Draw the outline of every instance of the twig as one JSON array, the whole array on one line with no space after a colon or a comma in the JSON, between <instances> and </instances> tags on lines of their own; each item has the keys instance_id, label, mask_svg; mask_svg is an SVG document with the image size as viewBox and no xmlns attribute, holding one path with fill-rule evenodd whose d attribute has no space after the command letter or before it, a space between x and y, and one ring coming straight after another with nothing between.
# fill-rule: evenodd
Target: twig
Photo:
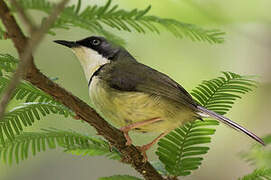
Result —
<instances>
[{"instance_id":1,"label":"twig","mask_svg":"<svg viewBox=\"0 0 271 180\"><path fill-rule=\"evenodd\" d=\"M16 0L10 0L12 5L17 9L18 13L19 13L22 20L26 25L30 34L32 34L36 31L37 27L36 26L26 13L23 9L17 2Z\"/></svg>"},{"instance_id":2,"label":"twig","mask_svg":"<svg viewBox=\"0 0 271 180\"><path fill-rule=\"evenodd\" d=\"M55 8L52 13L49 17L41 26L41 27L34 32L31 38L28 42L26 47L21 57L21 61L12 78L9 84L2 97L0 104L0 118L1 120L3 116L8 103L9 102L13 92L17 86L20 81L21 77L23 76L31 62L32 58L31 59L32 53L36 49L38 45L44 37L46 32L48 31L50 27L54 22L57 18L58 15L65 6L68 1L69 0L62 0ZM33 27L30 28L33 29Z\"/></svg>"},{"instance_id":3,"label":"twig","mask_svg":"<svg viewBox=\"0 0 271 180\"><path fill-rule=\"evenodd\" d=\"M122 153L122 155L126 162L130 164L147 180L163 180L162 176L155 170L149 162L144 162L141 154L135 146L125 146L126 141L122 132L117 129L113 127L109 124L103 119L88 105L77 97L73 95L69 92L62 88L57 84L52 81L38 70L34 64L35 63L31 63L27 70L27 74L24 78L31 83L37 87L41 89L72 110L80 117L95 128L99 134L103 136L107 140ZM0 0L0 16L18 52L20 57L23 53L24 46L27 40L14 18L10 13L10 11L6 5L3 0ZM34 62L31 59L30 62Z\"/></svg>"}]
</instances>

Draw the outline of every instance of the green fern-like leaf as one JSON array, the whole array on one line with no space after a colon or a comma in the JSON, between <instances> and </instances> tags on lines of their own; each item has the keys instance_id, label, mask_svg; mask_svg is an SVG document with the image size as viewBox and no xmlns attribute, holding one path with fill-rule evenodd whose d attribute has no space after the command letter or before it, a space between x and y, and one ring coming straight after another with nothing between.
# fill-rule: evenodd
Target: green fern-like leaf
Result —
<instances>
[{"instance_id":1,"label":"green fern-like leaf","mask_svg":"<svg viewBox=\"0 0 271 180\"><path fill-rule=\"evenodd\" d=\"M241 76L237 74L230 72L223 72L224 76L225 77L220 77L207 81L205 81L193 90L192 91L191 93L200 104L205 107L222 115L226 114L230 109L236 100L241 98L240 94L241 95L251 91L254 86L255 88L257 83L255 81L251 80L251 77L247 76Z\"/></svg>"},{"instance_id":2,"label":"green fern-like leaf","mask_svg":"<svg viewBox=\"0 0 271 180\"><path fill-rule=\"evenodd\" d=\"M207 120L201 121L197 120L195 121L186 123L185 125L173 131L159 141L158 148L156 153L168 172L172 175L177 176L185 176L191 174L192 171L198 169L203 159L202 156L208 152L209 148L205 144L211 142L211 135L215 134L215 129L206 126L214 126L220 124L214 120ZM255 82L246 77L229 72L223 72L224 77L220 77L207 81L205 81L197 87L191 93L200 104L205 107L220 114L224 114L229 110L236 99L241 98L240 94L243 94L251 90L251 87L255 86Z\"/></svg>"},{"instance_id":3,"label":"green fern-like leaf","mask_svg":"<svg viewBox=\"0 0 271 180\"><path fill-rule=\"evenodd\" d=\"M194 41L206 41L212 43L219 43L223 42L223 37L224 33L218 30L205 30L197 26L190 24L185 23L172 19L168 19L162 18L155 16L148 15L151 8L151 5L145 9L141 10L135 9L129 11L119 8L118 5L111 5L112 0L108 0L106 4L102 6L92 5L94 6L88 6L83 10L79 12L81 1L78 1L78 4L67 7L61 14L59 18L52 28L62 28L67 29L71 26L74 26L82 28L92 32L101 34L112 40L122 41L119 37L112 34L105 30L104 25L106 25L112 28L122 31L126 31L130 32L134 30L139 33L145 33L148 31L158 33L160 32L158 25L163 26L167 30L177 37L181 38L186 37L190 38ZM51 12L52 8L55 4L47 1L48 0L21 0L17 2L19 2L24 9L30 9L42 11L48 14ZM53 33L52 31L49 32Z\"/></svg>"},{"instance_id":4,"label":"green fern-like leaf","mask_svg":"<svg viewBox=\"0 0 271 180\"><path fill-rule=\"evenodd\" d=\"M55 149L58 147L62 147L65 151L70 148L76 147L84 149L90 148L88 149L98 148L99 152L99 146L109 147L108 143L98 138L86 136L72 131L66 131L54 129L50 129L48 130L44 130L41 132L25 132L22 134L18 135L13 139L6 139L6 144L0 144L0 158L2 162L12 164L15 160L18 164L19 161L27 159L29 156L31 150L34 157L38 152L45 151L48 149ZM112 153L118 153L115 151L109 152L111 151L108 147L107 154Z\"/></svg>"},{"instance_id":5,"label":"green fern-like leaf","mask_svg":"<svg viewBox=\"0 0 271 180\"><path fill-rule=\"evenodd\" d=\"M125 175L115 175L114 176L106 177L102 177L98 179L100 180L142 180L138 178L133 176Z\"/></svg>"},{"instance_id":6,"label":"green fern-like leaf","mask_svg":"<svg viewBox=\"0 0 271 180\"><path fill-rule=\"evenodd\" d=\"M74 155L83 156L105 156L110 159L116 160L120 160L121 157L119 153L113 152L113 150L109 151L110 146L101 146L101 144L93 144L93 145L89 147L84 147L86 148L76 146L67 148L65 151L65 152L70 153ZM116 151L115 149L114 151Z\"/></svg>"},{"instance_id":7,"label":"green fern-like leaf","mask_svg":"<svg viewBox=\"0 0 271 180\"><path fill-rule=\"evenodd\" d=\"M41 102L48 102L57 103L53 98L44 92L27 82L23 81L21 81L13 94L13 98L17 100L25 100L25 102L32 102L36 101ZM6 88L10 81L10 79L9 74L15 71L15 69L19 61L18 59L8 54L1 54L0 52L0 94L2 93L5 88Z\"/></svg>"},{"instance_id":8,"label":"green fern-like leaf","mask_svg":"<svg viewBox=\"0 0 271 180\"><path fill-rule=\"evenodd\" d=\"M42 102L46 102L57 103L53 98L44 92L27 82L23 81L21 81L15 90L13 94L12 99L20 100L24 100L26 102L35 102L33 101ZM5 88L6 88L10 81L10 77L6 77L2 76L1 78L0 76L0 93L2 93Z\"/></svg>"},{"instance_id":9,"label":"green fern-like leaf","mask_svg":"<svg viewBox=\"0 0 271 180\"><path fill-rule=\"evenodd\" d=\"M0 54L0 77L1 75L2 77L4 72L9 73L14 71L18 62L18 60L12 56L8 54ZM1 28L0 30L0 37L1 35Z\"/></svg>"},{"instance_id":10,"label":"green fern-like leaf","mask_svg":"<svg viewBox=\"0 0 271 180\"><path fill-rule=\"evenodd\" d=\"M62 105L58 104L48 103L30 102L32 103L25 103L21 106L18 106L5 114L3 118L0 121L0 142L1 144L5 144L5 135L9 140L13 140L15 137L15 135L19 135L23 131L23 127L33 126L34 121L42 119L41 118L41 116L45 116L51 114L57 114L62 115L66 117L73 113L68 109Z\"/></svg>"},{"instance_id":11,"label":"green fern-like leaf","mask_svg":"<svg viewBox=\"0 0 271 180\"><path fill-rule=\"evenodd\" d=\"M249 163L250 164L255 166L259 168L268 167L266 168L271 168L271 145L270 147L271 141L271 135L266 135L268 136L263 137L266 147L264 148L261 146L257 144L252 145L252 147L247 150L240 153L242 159L243 159Z\"/></svg>"},{"instance_id":12,"label":"green fern-like leaf","mask_svg":"<svg viewBox=\"0 0 271 180\"><path fill-rule=\"evenodd\" d=\"M96 139L89 137L91 139L92 143L92 144L87 147L84 147L76 145L66 147L65 152L70 153L74 155L83 156L105 156L110 159L116 160L120 160L121 157L119 152L113 147L110 146L109 143L101 139L96 138Z\"/></svg>"},{"instance_id":13,"label":"green fern-like leaf","mask_svg":"<svg viewBox=\"0 0 271 180\"><path fill-rule=\"evenodd\" d=\"M260 168L262 169L257 169L255 170L250 174L238 179L239 180L271 180L271 169L265 168Z\"/></svg>"}]
</instances>

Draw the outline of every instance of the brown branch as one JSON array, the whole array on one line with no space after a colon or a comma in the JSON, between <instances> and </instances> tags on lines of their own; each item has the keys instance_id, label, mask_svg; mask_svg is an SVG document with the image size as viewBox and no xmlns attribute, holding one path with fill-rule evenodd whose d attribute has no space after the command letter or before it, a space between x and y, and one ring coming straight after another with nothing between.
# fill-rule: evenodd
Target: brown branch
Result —
<instances>
[{"instance_id":1,"label":"brown branch","mask_svg":"<svg viewBox=\"0 0 271 180\"><path fill-rule=\"evenodd\" d=\"M145 179L150 180L163 180L162 176L155 170L149 162L144 162L143 157L136 147L132 145L128 146L125 145L126 141L122 132L115 128L109 124L103 119L89 106L84 102L52 81L37 69L34 63L30 63L25 77L23 78L52 96L57 100L72 110L80 117L94 127L100 135L101 135L106 139L122 153L124 162L131 164ZM0 0L0 17L2 20L18 52L20 57L22 56L24 47L27 42L27 39L22 32L4 1ZM32 56L30 58L30 62L34 62Z\"/></svg>"},{"instance_id":2,"label":"brown branch","mask_svg":"<svg viewBox=\"0 0 271 180\"><path fill-rule=\"evenodd\" d=\"M57 18L58 15L64 8L68 0L62 0L54 9L50 16L49 17L41 26L41 27L34 32L31 38L26 44L27 44L23 53L21 56L21 61L12 78L1 99L0 106L0 120L3 116L6 108L14 91L21 79L21 78L26 71L30 64L33 60L31 57L33 52L44 37L46 33ZM33 29L32 24L28 24L32 27L29 29ZM26 13L20 12L24 15Z\"/></svg>"}]
</instances>

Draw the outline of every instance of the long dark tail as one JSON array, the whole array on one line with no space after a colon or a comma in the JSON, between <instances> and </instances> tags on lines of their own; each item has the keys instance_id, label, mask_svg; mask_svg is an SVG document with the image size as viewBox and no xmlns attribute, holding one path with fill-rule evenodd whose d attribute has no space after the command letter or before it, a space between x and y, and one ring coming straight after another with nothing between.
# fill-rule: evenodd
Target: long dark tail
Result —
<instances>
[{"instance_id":1,"label":"long dark tail","mask_svg":"<svg viewBox=\"0 0 271 180\"><path fill-rule=\"evenodd\" d=\"M246 129L240 125L223 116L216 113L205 108L201 106L197 106L197 107L201 115L203 112L203 114L216 119L225 124L231 127L244 133L252 138L258 142L263 145L265 145L264 141L253 133Z\"/></svg>"}]
</instances>

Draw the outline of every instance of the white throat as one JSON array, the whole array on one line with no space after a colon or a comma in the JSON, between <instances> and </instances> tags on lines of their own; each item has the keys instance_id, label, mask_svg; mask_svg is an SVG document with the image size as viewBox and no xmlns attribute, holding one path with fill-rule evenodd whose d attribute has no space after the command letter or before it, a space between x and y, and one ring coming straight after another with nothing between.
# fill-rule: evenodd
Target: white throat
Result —
<instances>
[{"instance_id":1,"label":"white throat","mask_svg":"<svg viewBox=\"0 0 271 180\"><path fill-rule=\"evenodd\" d=\"M110 63L110 60L109 60L105 58L97 52L89 48L82 46L80 46L72 49L75 54L79 60L83 68L87 82L90 78L99 68L100 67L105 64Z\"/></svg>"}]
</instances>

